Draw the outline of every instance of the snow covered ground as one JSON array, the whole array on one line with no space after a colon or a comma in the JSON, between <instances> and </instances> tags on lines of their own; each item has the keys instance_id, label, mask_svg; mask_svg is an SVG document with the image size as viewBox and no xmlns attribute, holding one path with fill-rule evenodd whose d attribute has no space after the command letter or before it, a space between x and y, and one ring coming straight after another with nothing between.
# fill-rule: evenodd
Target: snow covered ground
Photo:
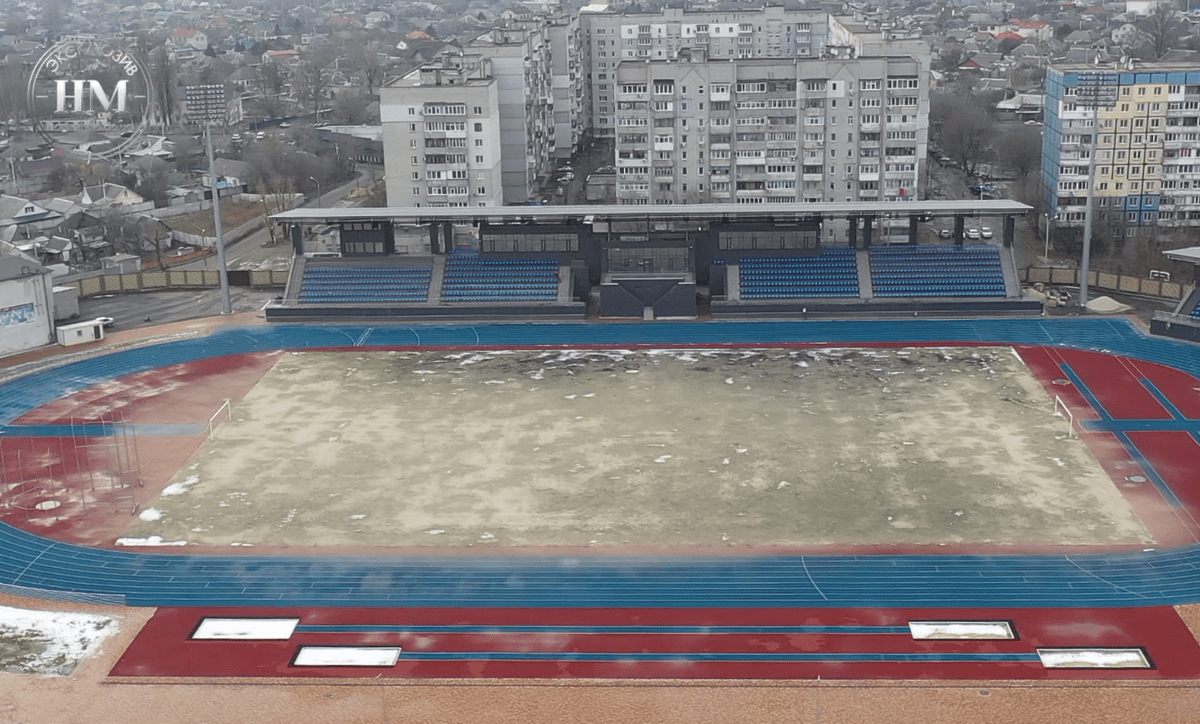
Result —
<instances>
[{"instance_id":1,"label":"snow covered ground","mask_svg":"<svg viewBox=\"0 0 1200 724\"><path fill-rule=\"evenodd\" d=\"M0 606L0 670L13 673L68 675L72 673L80 661L98 648L99 644L118 627L113 619L102 615L31 610Z\"/></svg>"}]
</instances>

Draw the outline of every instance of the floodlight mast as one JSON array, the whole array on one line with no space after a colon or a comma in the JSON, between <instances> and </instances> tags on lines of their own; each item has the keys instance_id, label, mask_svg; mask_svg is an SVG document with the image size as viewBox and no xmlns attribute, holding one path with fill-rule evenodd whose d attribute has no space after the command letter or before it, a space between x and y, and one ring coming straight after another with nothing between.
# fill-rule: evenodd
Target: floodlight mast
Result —
<instances>
[{"instance_id":1,"label":"floodlight mast","mask_svg":"<svg viewBox=\"0 0 1200 724\"><path fill-rule=\"evenodd\" d=\"M1077 93L1078 105L1092 109L1092 129L1087 182L1082 255L1080 267L1080 285L1079 302L1080 306L1086 306L1088 299L1089 273L1092 229L1093 223L1093 208L1098 141L1100 132L1099 119L1099 110L1101 106L1109 108L1115 105L1117 96L1118 78L1117 74L1112 72L1085 72L1077 74L1078 86Z\"/></svg>"},{"instance_id":2,"label":"floodlight mast","mask_svg":"<svg viewBox=\"0 0 1200 724\"><path fill-rule=\"evenodd\" d=\"M223 227L220 209L218 180L215 163L211 134L211 121L205 121L204 125L209 165L209 171L213 205L214 223L214 229L218 262L218 270L222 301L222 313L227 315L232 314L232 310L223 233Z\"/></svg>"}]
</instances>

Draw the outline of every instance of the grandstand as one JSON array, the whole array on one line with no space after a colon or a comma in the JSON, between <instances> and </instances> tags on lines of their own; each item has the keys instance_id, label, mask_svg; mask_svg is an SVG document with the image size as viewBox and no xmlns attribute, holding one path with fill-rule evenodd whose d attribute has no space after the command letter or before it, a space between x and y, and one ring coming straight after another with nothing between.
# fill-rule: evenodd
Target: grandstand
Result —
<instances>
[{"instance_id":1,"label":"grandstand","mask_svg":"<svg viewBox=\"0 0 1200 724\"><path fill-rule=\"evenodd\" d=\"M1169 313L1156 312L1151 321L1151 331L1158 334L1194 341L1200 341L1200 287L1197 283L1200 279L1200 246L1181 249L1165 251L1164 256L1173 261L1187 262L1193 265L1193 281L1191 290L1184 295L1174 310Z\"/></svg>"},{"instance_id":2,"label":"grandstand","mask_svg":"<svg viewBox=\"0 0 1200 724\"><path fill-rule=\"evenodd\" d=\"M707 301L714 318L764 315L892 313L1037 313L1042 309L1039 301L1021 299L1011 248L1014 217L1028 208L1012 201L913 201L903 204L909 220L906 244L883 244L881 221L897 218L896 204L763 204L751 209L715 205L675 206L650 210L631 207L400 208L380 209L295 209L272 218L289 229L297 255L296 269L282 301L266 309L268 319L461 318L696 318ZM310 259L303 257L302 228L307 224L332 224L341 230L341 259ZM964 219L982 215L1003 217L1001 245L963 243ZM422 257L393 253L395 225L425 228L431 253ZM953 218L955 243L918 244L918 222L940 217ZM826 219L848 219L849 239L835 244L825 234Z\"/></svg>"}]
</instances>

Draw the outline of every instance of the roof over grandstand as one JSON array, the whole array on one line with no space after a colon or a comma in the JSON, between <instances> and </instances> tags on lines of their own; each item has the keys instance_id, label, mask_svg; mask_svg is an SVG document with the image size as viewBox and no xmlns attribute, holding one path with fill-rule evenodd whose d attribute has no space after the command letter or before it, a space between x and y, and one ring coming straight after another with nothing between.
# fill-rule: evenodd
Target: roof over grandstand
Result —
<instances>
[{"instance_id":1,"label":"roof over grandstand","mask_svg":"<svg viewBox=\"0 0 1200 724\"><path fill-rule=\"evenodd\" d=\"M1200 265L1200 246L1163 251L1164 256L1171 260L1187 262Z\"/></svg>"},{"instance_id":2,"label":"roof over grandstand","mask_svg":"<svg viewBox=\"0 0 1200 724\"><path fill-rule=\"evenodd\" d=\"M731 218L744 219L801 219L893 216L897 218L911 216L989 216L1023 214L1033 210L1030 206L1016 201L1003 199L989 200L971 199L967 200L915 200L903 202L832 202L739 205L721 204L674 205L594 205L474 207L366 207L344 208L297 208L273 215L270 219L277 223L330 223L364 221L386 221L409 223L494 221L562 222L568 220L589 220L610 221L647 219L711 221Z\"/></svg>"}]
</instances>

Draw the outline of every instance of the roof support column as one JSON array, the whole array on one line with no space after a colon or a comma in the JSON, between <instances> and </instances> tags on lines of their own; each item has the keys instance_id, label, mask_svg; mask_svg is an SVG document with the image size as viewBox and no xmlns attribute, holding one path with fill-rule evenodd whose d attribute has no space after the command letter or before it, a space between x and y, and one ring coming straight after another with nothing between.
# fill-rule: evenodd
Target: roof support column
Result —
<instances>
[{"instance_id":1,"label":"roof support column","mask_svg":"<svg viewBox=\"0 0 1200 724\"><path fill-rule=\"evenodd\" d=\"M1005 215L1003 218L1003 247L1010 248L1013 246L1015 233L1015 217L1011 215Z\"/></svg>"}]
</instances>

